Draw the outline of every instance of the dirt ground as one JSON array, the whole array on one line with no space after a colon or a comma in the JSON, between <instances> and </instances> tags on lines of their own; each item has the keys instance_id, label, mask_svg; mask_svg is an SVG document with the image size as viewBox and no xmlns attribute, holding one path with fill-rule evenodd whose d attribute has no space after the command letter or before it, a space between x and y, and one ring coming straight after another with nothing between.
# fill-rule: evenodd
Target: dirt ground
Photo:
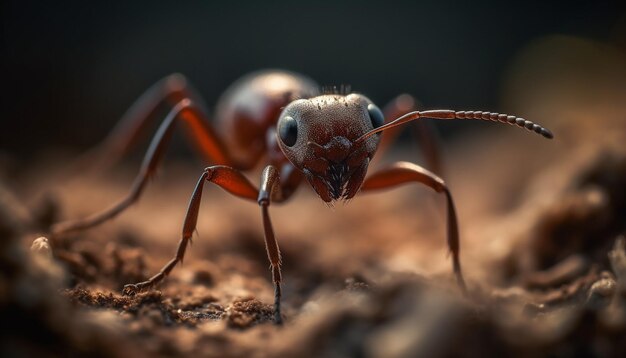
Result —
<instances>
[{"instance_id":1,"label":"dirt ground","mask_svg":"<svg viewBox=\"0 0 626 358\"><path fill-rule=\"evenodd\" d=\"M463 147L473 148L467 158L451 160L449 176L456 197L462 230L462 260L470 295L464 298L455 286L445 248L444 218L440 199L425 188L411 187L360 197L348 205L329 209L306 187L289 204L271 209L284 260L284 326L272 325L272 291L258 208L215 189L207 190L197 234L185 260L159 288L130 297L120 295L123 284L140 281L157 271L173 254L189 194L198 171L188 164L169 163L139 204L109 224L68 238L32 243L38 235L31 227L36 223L44 233L46 225L60 217L75 217L95 211L124 194L132 177L132 166L118 174L72 180L61 186L54 199L41 199L32 209L14 210L16 197L4 187L2 267L3 356L55 356L67 354L110 356L145 355L264 356L360 356L387 357L501 354L514 355L593 355L622 356L626 351L626 252L624 248L626 154L617 146L582 150L575 160L562 160L556 144L515 133L478 148L489 134L453 146L451 153ZM513 143L512 157L527 155L529 145L537 154L545 150L541 163L505 165L511 158L500 158L500 152ZM23 187L32 188L36 184L26 181Z\"/></svg>"},{"instance_id":2,"label":"dirt ground","mask_svg":"<svg viewBox=\"0 0 626 358\"><path fill-rule=\"evenodd\" d=\"M71 356L348 357L525 356L626 356L626 132L623 106L598 113L597 107L576 108L568 98L534 106L533 117L552 118L544 122L557 136L552 142L514 128L476 123L482 130L446 143L446 177L456 201L461 230L461 259L469 291L465 298L455 285L446 251L443 198L418 185L357 197L350 203L329 208L305 185L290 203L270 208L283 259L284 326L272 324L273 289L263 242L262 223L258 207L207 185L196 235L184 261L158 288L130 297L121 295L122 285L143 280L158 271L175 253L189 196L202 166L193 162L168 160L139 203L116 219L97 228L64 238L35 239L45 234L53 221L82 217L105 207L126 194L138 164L129 160L103 174L43 179L40 173L52 172L69 159L45 158L31 167L12 172L4 160L5 174L0 191L0 309L3 318L0 356ZM375 165L380 167L395 159L411 160L417 157L409 149L400 149ZM251 179L258 183L258 173L251 173Z\"/></svg>"}]
</instances>

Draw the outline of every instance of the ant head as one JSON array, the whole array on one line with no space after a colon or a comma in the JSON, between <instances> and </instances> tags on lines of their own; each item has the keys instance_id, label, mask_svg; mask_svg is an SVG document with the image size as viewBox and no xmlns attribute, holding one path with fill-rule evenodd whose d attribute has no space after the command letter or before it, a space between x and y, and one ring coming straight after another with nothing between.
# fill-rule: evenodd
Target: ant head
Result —
<instances>
[{"instance_id":1,"label":"ant head","mask_svg":"<svg viewBox=\"0 0 626 358\"><path fill-rule=\"evenodd\" d=\"M356 140L369 131L382 125L384 121L384 116L380 109L367 98L359 94L347 95L324 95L308 99L296 100L285 107L279 118L277 126L277 135L280 148L292 164L303 172L311 185L320 197L327 203L339 199L351 199L358 191L366 174L369 162L375 153L381 136L376 134L354 145Z\"/></svg>"}]
</instances>

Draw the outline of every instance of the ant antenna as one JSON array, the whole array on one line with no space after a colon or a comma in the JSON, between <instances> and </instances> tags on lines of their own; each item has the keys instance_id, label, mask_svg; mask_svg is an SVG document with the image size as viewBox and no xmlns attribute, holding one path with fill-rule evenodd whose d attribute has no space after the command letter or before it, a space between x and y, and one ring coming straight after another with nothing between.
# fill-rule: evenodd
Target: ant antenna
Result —
<instances>
[{"instance_id":1,"label":"ant antenna","mask_svg":"<svg viewBox=\"0 0 626 358\"><path fill-rule=\"evenodd\" d=\"M355 141L352 145L357 145L373 135L390 128L395 127L420 118L428 118L444 120L461 119L465 119L489 121L504 123L517 126L539 134L549 139L553 138L552 132L545 128L528 120L510 115L489 112L477 111L463 111L441 110L429 110L427 111L416 111L408 113L384 125L374 129L364 134Z\"/></svg>"}]
</instances>

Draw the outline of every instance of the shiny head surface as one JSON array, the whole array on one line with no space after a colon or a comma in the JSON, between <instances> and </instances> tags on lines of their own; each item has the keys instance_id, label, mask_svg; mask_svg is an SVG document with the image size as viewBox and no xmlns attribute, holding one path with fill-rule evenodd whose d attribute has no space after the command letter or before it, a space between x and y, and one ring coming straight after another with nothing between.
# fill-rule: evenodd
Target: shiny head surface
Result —
<instances>
[{"instance_id":1,"label":"shiny head surface","mask_svg":"<svg viewBox=\"0 0 626 358\"><path fill-rule=\"evenodd\" d=\"M302 171L310 184L319 196L327 203L340 199L349 200L358 192L367 171L368 165L375 153L379 143L380 135L371 136L357 145L352 144L362 135L384 123L384 117L381 111L373 102L363 95L353 93L348 95L323 95L307 99L296 100L284 108L277 122L277 140L282 151L291 163L297 168Z\"/></svg>"}]
</instances>

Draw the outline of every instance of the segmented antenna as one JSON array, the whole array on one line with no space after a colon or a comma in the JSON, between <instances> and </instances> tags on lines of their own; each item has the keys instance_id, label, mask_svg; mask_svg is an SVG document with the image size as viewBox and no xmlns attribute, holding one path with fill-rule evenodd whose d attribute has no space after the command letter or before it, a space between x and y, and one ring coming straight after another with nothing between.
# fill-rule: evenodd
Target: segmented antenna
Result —
<instances>
[{"instance_id":1,"label":"segmented antenna","mask_svg":"<svg viewBox=\"0 0 626 358\"><path fill-rule=\"evenodd\" d=\"M485 120L509 124L518 126L542 135L547 138L552 139L553 135L549 130L531 121L510 115L491 112L475 111L455 111L455 119L464 119Z\"/></svg>"},{"instance_id":2,"label":"segmented antenna","mask_svg":"<svg viewBox=\"0 0 626 358\"><path fill-rule=\"evenodd\" d=\"M463 111L441 110L429 110L425 111L416 111L408 113L396 119L366 133L353 142L353 146L363 141L376 133L378 133L390 128L421 118L428 118L445 120L456 119L462 119L481 120L499 122L517 126L539 134L549 139L553 138L552 132L545 128L528 120L510 115L490 112L476 111Z\"/></svg>"}]
</instances>

